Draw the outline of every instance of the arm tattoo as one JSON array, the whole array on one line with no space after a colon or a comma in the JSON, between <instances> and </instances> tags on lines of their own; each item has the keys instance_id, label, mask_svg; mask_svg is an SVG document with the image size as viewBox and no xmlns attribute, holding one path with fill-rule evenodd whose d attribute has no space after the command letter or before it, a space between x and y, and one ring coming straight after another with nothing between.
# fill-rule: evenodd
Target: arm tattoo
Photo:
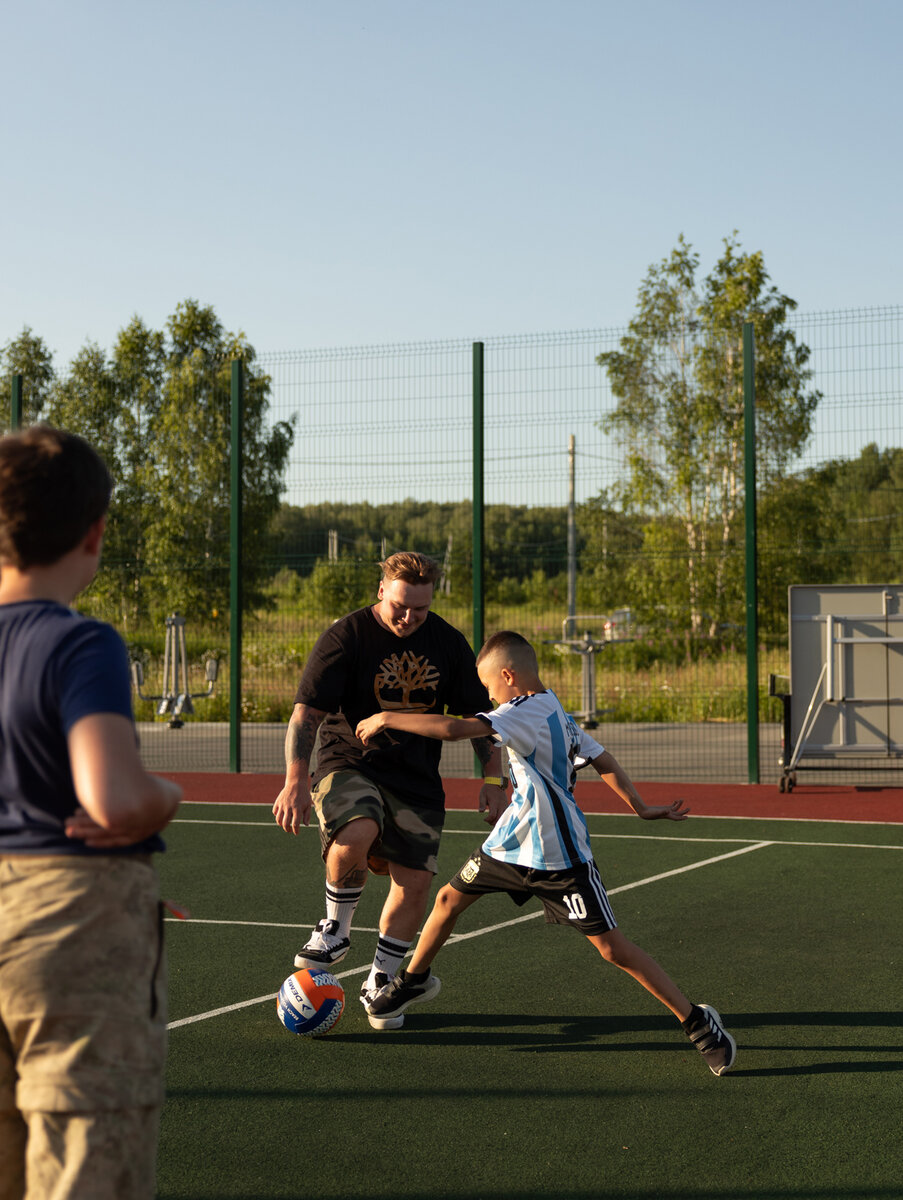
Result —
<instances>
[{"instance_id":1,"label":"arm tattoo","mask_svg":"<svg viewBox=\"0 0 903 1200\"><path fill-rule=\"evenodd\" d=\"M489 736L471 739L471 743L476 754L484 770L489 762L496 745Z\"/></svg>"},{"instance_id":2,"label":"arm tattoo","mask_svg":"<svg viewBox=\"0 0 903 1200\"><path fill-rule=\"evenodd\" d=\"M318 729L326 713L299 704L293 712L286 734L285 747L286 766L296 762L308 763L314 748Z\"/></svg>"}]
</instances>

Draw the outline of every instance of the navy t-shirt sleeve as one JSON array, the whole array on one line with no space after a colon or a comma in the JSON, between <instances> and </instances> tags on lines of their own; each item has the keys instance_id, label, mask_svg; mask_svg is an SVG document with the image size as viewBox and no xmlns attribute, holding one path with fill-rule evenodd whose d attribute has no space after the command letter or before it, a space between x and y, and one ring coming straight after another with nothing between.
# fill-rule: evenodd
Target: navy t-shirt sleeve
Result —
<instances>
[{"instance_id":1,"label":"navy t-shirt sleeve","mask_svg":"<svg viewBox=\"0 0 903 1200\"><path fill-rule=\"evenodd\" d=\"M128 654L124 643L113 627L97 622L87 622L69 636L61 646L55 661L53 673L62 730L67 735L75 723L83 717L104 713L113 713L133 719Z\"/></svg>"},{"instance_id":2,"label":"navy t-shirt sleeve","mask_svg":"<svg viewBox=\"0 0 903 1200\"><path fill-rule=\"evenodd\" d=\"M44 600L6 606L0 617L0 772L0 853L83 855L149 853L164 849L158 834L136 845L101 852L65 835L65 820L78 809L66 738L82 717L112 713L133 721L128 656L124 642L112 627Z\"/></svg>"}]
</instances>

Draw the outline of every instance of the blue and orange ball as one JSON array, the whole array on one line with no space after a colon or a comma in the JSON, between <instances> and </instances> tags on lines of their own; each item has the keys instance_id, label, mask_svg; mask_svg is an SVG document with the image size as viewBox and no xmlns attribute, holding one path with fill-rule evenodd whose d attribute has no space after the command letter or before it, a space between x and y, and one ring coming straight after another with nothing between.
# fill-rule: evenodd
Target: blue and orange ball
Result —
<instances>
[{"instance_id":1,"label":"blue and orange ball","mask_svg":"<svg viewBox=\"0 0 903 1200\"><path fill-rule=\"evenodd\" d=\"M345 1003L345 994L341 984L329 971L304 969L295 972L283 982L277 997L277 1013L282 1024L290 1032L303 1036L319 1036L331 1030L341 1017Z\"/></svg>"}]
</instances>

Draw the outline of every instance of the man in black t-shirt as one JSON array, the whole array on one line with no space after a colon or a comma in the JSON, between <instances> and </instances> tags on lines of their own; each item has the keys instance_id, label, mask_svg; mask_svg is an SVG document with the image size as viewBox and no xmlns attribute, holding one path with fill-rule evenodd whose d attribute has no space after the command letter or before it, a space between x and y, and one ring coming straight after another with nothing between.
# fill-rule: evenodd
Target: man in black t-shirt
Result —
<instances>
[{"instance_id":1,"label":"man in black t-shirt","mask_svg":"<svg viewBox=\"0 0 903 1200\"><path fill-rule=\"evenodd\" d=\"M360 720L382 710L470 715L489 708L489 698L477 675L473 652L462 634L430 610L439 565L423 555L400 551L385 561L376 604L341 618L319 638L303 671L286 737L286 782L272 809L279 827L294 834L309 822L312 803L318 819L326 868L326 914L294 961L297 968L332 966L348 954L352 918L370 870L390 877L389 891L381 916L376 954L361 997L386 984L398 970L419 927L437 865L436 857L444 816L444 795L439 774L441 742L417 735L391 734L366 748L353 733ZM479 805L493 824L507 805L498 750L487 736L472 742L485 772ZM309 763L318 732L316 768L309 788Z\"/></svg>"}]
</instances>

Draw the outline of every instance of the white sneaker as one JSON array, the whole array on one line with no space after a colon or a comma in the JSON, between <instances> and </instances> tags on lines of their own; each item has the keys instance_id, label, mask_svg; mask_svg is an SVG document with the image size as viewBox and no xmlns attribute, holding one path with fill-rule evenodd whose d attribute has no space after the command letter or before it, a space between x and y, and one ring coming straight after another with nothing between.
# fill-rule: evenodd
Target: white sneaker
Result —
<instances>
[{"instance_id":1,"label":"white sneaker","mask_svg":"<svg viewBox=\"0 0 903 1200\"><path fill-rule=\"evenodd\" d=\"M301 969L307 968L313 969L338 963L345 957L350 947L350 939L335 936L340 924L336 921L323 919L317 925L308 942L294 958L295 967Z\"/></svg>"}]
</instances>

